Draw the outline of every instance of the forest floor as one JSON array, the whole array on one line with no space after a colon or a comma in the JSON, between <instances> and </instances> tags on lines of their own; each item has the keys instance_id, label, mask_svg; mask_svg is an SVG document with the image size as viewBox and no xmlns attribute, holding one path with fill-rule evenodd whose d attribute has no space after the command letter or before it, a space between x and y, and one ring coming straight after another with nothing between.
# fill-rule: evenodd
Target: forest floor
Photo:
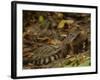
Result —
<instances>
[{"instance_id":1,"label":"forest floor","mask_svg":"<svg viewBox=\"0 0 100 80\"><path fill-rule=\"evenodd\" d=\"M76 54L69 54L65 57L67 58L62 58L58 60L56 60L46 65L39 66L35 66L32 62L33 58L34 50L38 50L38 48L44 45L52 45L56 47L58 47L58 45L64 43L64 40L67 35L72 32L73 32L74 29L78 27L80 32L80 30L85 32L89 34L85 35L88 39L90 42L90 21L90 14L84 13L73 13L51 12L33 11L23 11L23 67L24 69L43 68L49 68L66 67L77 67L90 66L91 64L91 59L90 48L87 49L89 50ZM76 42L77 42L82 39L78 38ZM85 46L86 47L90 47L90 43L89 45ZM44 53L41 53L41 55L44 55Z\"/></svg>"}]
</instances>

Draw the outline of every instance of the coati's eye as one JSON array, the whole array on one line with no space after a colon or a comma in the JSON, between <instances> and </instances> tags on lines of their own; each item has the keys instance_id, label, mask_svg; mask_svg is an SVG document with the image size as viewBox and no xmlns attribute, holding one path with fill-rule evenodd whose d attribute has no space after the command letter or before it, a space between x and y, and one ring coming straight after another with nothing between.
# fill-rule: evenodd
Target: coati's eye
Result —
<instances>
[{"instance_id":1,"label":"coati's eye","mask_svg":"<svg viewBox=\"0 0 100 80\"><path fill-rule=\"evenodd\" d=\"M75 37L74 36L74 34L70 33L69 36L71 38Z\"/></svg>"},{"instance_id":2,"label":"coati's eye","mask_svg":"<svg viewBox=\"0 0 100 80\"><path fill-rule=\"evenodd\" d=\"M74 35L70 33L69 35L72 36Z\"/></svg>"}]
</instances>

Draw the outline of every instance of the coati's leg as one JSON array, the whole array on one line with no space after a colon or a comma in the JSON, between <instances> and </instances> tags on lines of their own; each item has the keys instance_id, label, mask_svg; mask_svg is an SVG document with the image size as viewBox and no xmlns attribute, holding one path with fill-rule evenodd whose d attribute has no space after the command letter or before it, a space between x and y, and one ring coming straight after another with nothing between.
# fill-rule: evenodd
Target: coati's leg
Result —
<instances>
[{"instance_id":1,"label":"coati's leg","mask_svg":"<svg viewBox=\"0 0 100 80\"><path fill-rule=\"evenodd\" d=\"M65 58L66 58L67 55L71 53L70 52L71 48L69 44L67 44L62 54L63 54L62 57Z\"/></svg>"},{"instance_id":2,"label":"coati's leg","mask_svg":"<svg viewBox=\"0 0 100 80\"><path fill-rule=\"evenodd\" d=\"M73 49L74 54L78 54L79 52L78 46L80 45L75 45L73 46L74 50Z\"/></svg>"},{"instance_id":3,"label":"coati's leg","mask_svg":"<svg viewBox=\"0 0 100 80\"><path fill-rule=\"evenodd\" d=\"M69 54L78 54L79 51L78 48L79 45L77 44L71 43L70 48L71 46L70 51L71 53Z\"/></svg>"},{"instance_id":4,"label":"coati's leg","mask_svg":"<svg viewBox=\"0 0 100 80\"><path fill-rule=\"evenodd\" d=\"M84 42L80 41L78 42L74 42L70 44L70 50L71 54L77 54L81 52L82 51L83 43Z\"/></svg>"},{"instance_id":5,"label":"coati's leg","mask_svg":"<svg viewBox=\"0 0 100 80\"><path fill-rule=\"evenodd\" d=\"M70 43L69 46L69 51L68 49L69 53L70 54L74 54L74 48L72 43Z\"/></svg>"},{"instance_id":6,"label":"coati's leg","mask_svg":"<svg viewBox=\"0 0 100 80\"><path fill-rule=\"evenodd\" d=\"M85 46L85 51L87 51L90 47L90 42L87 38L84 42Z\"/></svg>"},{"instance_id":7,"label":"coati's leg","mask_svg":"<svg viewBox=\"0 0 100 80\"><path fill-rule=\"evenodd\" d=\"M81 43L83 42L79 43L78 48L78 53L81 53L83 49L83 43Z\"/></svg>"}]
</instances>

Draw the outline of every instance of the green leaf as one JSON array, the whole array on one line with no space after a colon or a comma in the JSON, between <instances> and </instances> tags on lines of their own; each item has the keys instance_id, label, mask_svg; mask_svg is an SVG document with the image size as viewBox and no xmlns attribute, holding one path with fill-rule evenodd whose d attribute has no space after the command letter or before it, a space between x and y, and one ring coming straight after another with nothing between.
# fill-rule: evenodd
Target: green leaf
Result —
<instances>
[{"instance_id":1,"label":"green leaf","mask_svg":"<svg viewBox=\"0 0 100 80\"><path fill-rule=\"evenodd\" d=\"M80 66L90 66L90 60L86 60L85 62L79 65Z\"/></svg>"},{"instance_id":2,"label":"green leaf","mask_svg":"<svg viewBox=\"0 0 100 80\"><path fill-rule=\"evenodd\" d=\"M61 20L58 25L58 28L63 28L65 24L69 24L68 25L73 23L75 21L73 20Z\"/></svg>"},{"instance_id":3,"label":"green leaf","mask_svg":"<svg viewBox=\"0 0 100 80\"><path fill-rule=\"evenodd\" d=\"M39 22L44 22L44 17L43 16L39 16Z\"/></svg>"}]
</instances>

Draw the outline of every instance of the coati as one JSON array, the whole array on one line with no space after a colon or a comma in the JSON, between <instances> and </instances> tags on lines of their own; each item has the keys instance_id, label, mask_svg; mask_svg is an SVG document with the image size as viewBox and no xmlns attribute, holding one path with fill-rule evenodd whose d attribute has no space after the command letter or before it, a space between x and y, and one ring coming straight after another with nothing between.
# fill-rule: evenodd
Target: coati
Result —
<instances>
[{"instance_id":1,"label":"coati","mask_svg":"<svg viewBox=\"0 0 100 80\"><path fill-rule=\"evenodd\" d=\"M86 33L87 32L82 31L78 31L76 30L74 31L69 33L66 37L61 44L58 49L55 48L54 50L54 48L49 46L48 44L48 46L44 46L39 49L35 52L37 55L37 57L32 59L34 60L33 61L34 65L41 66L41 65L45 65L61 58L65 58L68 54L76 54L81 53L87 50L86 48L88 48L85 46L89 46L88 37ZM41 50L40 52L38 51ZM39 56L40 55L42 56Z\"/></svg>"}]
</instances>

